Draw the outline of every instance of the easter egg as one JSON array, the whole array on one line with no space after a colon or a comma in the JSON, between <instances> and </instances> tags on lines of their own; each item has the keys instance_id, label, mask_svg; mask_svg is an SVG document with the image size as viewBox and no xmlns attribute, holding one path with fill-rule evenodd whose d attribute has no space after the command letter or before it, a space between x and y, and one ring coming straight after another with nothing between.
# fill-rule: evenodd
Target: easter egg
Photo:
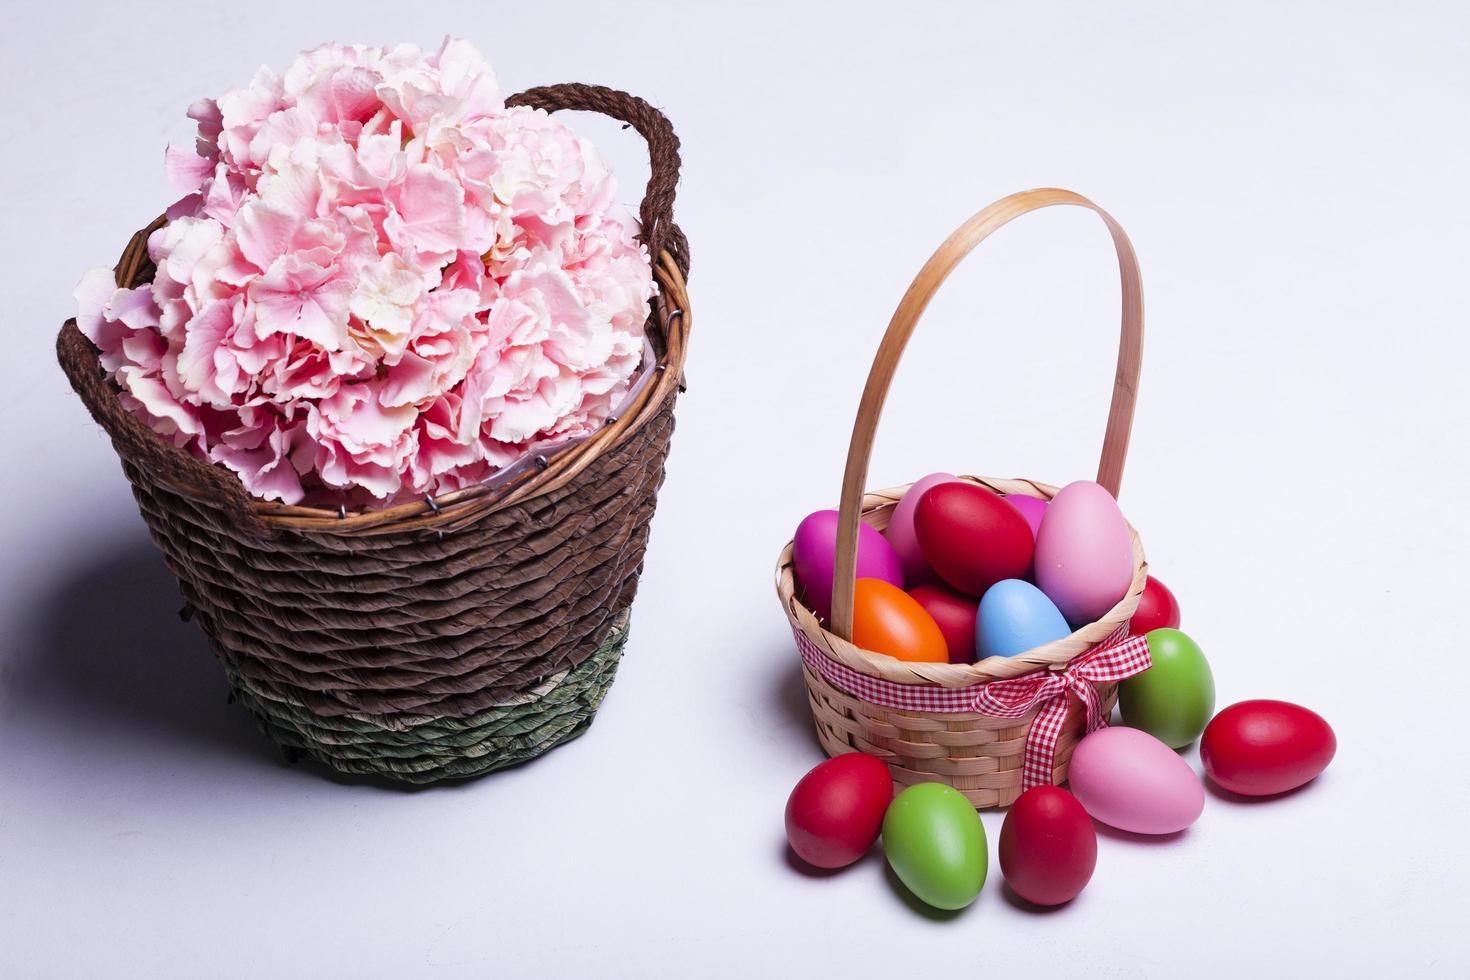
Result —
<instances>
[{"instance_id":1,"label":"easter egg","mask_svg":"<svg viewBox=\"0 0 1470 980\"><path fill-rule=\"evenodd\" d=\"M1326 721L1316 713L1292 703L1274 700L1249 700L1224 708L1206 727L1200 743L1200 758L1210 779L1224 789L1246 796L1268 796L1292 790L1316 778L1331 763L1336 751L1336 736Z\"/></svg>"},{"instance_id":2,"label":"easter egg","mask_svg":"<svg viewBox=\"0 0 1470 980\"><path fill-rule=\"evenodd\" d=\"M1035 581L1052 600L1069 622L1080 625L1097 621L1124 597L1132 580L1133 563L1129 529L1111 493L1091 481L1075 481L1058 492L1048 506L1035 541Z\"/></svg>"},{"instance_id":3,"label":"easter egg","mask_svg":"<svg viewBox=\"0 0 1470 980\"><path fill-rule=\"evenodd\" d=\"M1079 801L1069 793L1057 786L1035 786L1021 794L1006 815L999 838L998 851L1000 867L1005 880L1019 896L1037 905L1054 906L1068 902L1083 890L1094 872L1097 853L1096 834L1091 817Z\"/></svg>"},{"instance_id":4,"label":"easter egg","mask_svg":"<svg viewBox=\"0 0 1470 980\"><path fill-rule=\"evenodd\" d=\"M959 482L955 475L940 472L928 475L915 482L904 494L894 509L884 534L899 557L906 584L911 587L918 584L932 582L936 577L923 555L914 526L914 514L919 498L930 488L940 483Z\"/></svg>"},{"instance_id":5,"label":"easter egg","mask_svg":"<svg viewBox=\"0 0 1470 980\"><path fill-rule=\"evenodd\" d=\"M839 513L835 509L814 512L803 520L796 530L793 542L793 561L796 578L802 588L805 602L822 619L830 618ZM882 534L865 522L860 522L857 556L857 577L885 580L901 588L904 583L900 562L892 547Z\"/></svg>"},{"instance_id":6,"label":"easter egg","mask_svg":"<svg viewBox=\"0 0 1470 980\"><path fill-rule=\"evenodd\" d=\"M1031 566L1034 541L1029 525L1018 510L992 491L970 482L941 483L930 488L920 497L915 510L915 530L925 558L942 580L959 591L974 596L980 596L993 584L1004 579L1025 577Z\"/></svg>"},{"instance_id":7,"label":"easter egg","mask_svg":"<svg viewBox=\"0 0 1470 980\"><path fill-rule=\"evenodd\" d=\"M943 633L951 663L972 663L976 658L976 624L978 605L974 599L956 592L944 586L924 584L910 589L909 593L930 615Z\"/></svg>"},{"instance_id":8,"label":"easter egg","mask_svg":"<svg viewBox=\"0 0 1470 980\"><path fill-rule=\"evenodd\" d=\"M1069 779L1071 791L1095 819L1121 830L1148 835L1170 834L1185 829L1199 817L1205 804L1203 786L1185 760L1157 738L1135 728L1115 727L1101 729L1084 738L1075 749L1070 762Z\"/></svg>"},{"instance_id":9,"label":"easter egg","mask_svg":"<svg viewBox=\"0 0 1470 980\"><path fill-rule=\"evenodd\" d=\"M1018 579L1008 579L996 583L988 589L979 604L976 624L975 647L979 657L1009 657L1070 635L1071 629L1062 614L1046 595L1031 583Z\"/></svg>"},{"instance_id":10,"label":"easter egg","mask_svg":"<svg viewBox=\"0 0 1470 980\"><path fill-rule=\"evenodd\" d=\"M1047 500L1025 494L1006 494L1003 498L1020 512L1026 520L1032 531L1034 537L1039 530L1041 520L1047 509Z\"/></svg>"},{"instance_id":11,"label":"easter egg","mask_svg":"<svg viewBox=\"0 0 1470 980\"><path fill-rule=\"evenodd\" d=\"M1179 605L1171 590L1155 577L1148 575L1137 607L1130 622L1130 636L1145 635L1153 630L1166 627L1176 629L1181 625L1181 613Z\"/></svg>"},{"instance_id":12,"label":"easter egg","mask_svg":"<svg viewBox=\"0 0 1470 980\"><path fill-rule=\"evenodd\" d=\"M916 897L937 909L959 910L973 902L983 887L988 869L988 850L983 826L975 809L963 795L945 783L922 783L905 788L892 802L883 821L883 846L888 862L900 880Z\"/></svg>"},{"instance_id":13,"label":"easter egg","mask_svg":"<svg viewBox=\"0 0 1470 980\"><path fill-rule=\"evenodd\" d=\"M944 636L938 625L920 603L892 583L878 579L860 578L855 585L852 642L863 649L908 661L948 663L948 651Z\"/></svg>"},{"instance_id":14,"label":"easter egg","mask_svg":"<svg viewBox=\"0 0 1470 980\"><path fill-rule=\"evenodd\" d=\"M1212 672L1199 646L1188 636L1177 629L1159 628L1146 635L1152 664L1151 668L1120 682L1119 705L1124 723L1147 732L1174 749L1183 748L1200 736L1214 711L1215 691Z\"/></svg>"},{"instance_id":15,"label":"easter egg","mask_svg":"<svg viewBox=\"0 0 1470 980\"><path fill-rule=\"evenodd\" d=\"M893 786L888 767L874 756L853 752L828 759L811 770L799 781L788 799L785 814L786 834L792 850L807 863L820 868L833 869L846 866L858 860L869 850L881 831L884 815L893 798Z\"/></svg>"}]
</instances>

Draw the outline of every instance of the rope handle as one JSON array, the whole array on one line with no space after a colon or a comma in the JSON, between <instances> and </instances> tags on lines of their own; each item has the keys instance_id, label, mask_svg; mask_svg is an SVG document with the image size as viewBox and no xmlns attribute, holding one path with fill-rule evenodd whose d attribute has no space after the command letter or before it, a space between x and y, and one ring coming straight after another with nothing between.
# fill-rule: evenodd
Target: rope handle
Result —
<instances>
[{"instance_id":1,"label":"rope handle","mask_svg":"<svg viewBox=\"0 0 1470 980\"><path fill-rule=\"evenodd\" d=\"M1142 358L1143 330L1143 301L1141 276L1135 252L1124 230L1111 215L1085 197L1064 189L1042 188L1014 194L995 202L973 216L946 239L923 266L900 301L873 360L852 431L840 498L832 609L832 631L851 643L860 503L863 496L873 444L884 403L903 352L926 306L956 266L983 240L1018 216L1053 205L1075 205L1094 211L1108 228L1118 257L1122 302L1120 342L1110 409L1096 481L1117 497L1128 448Z\"/></svg>"},{"instance_id":2,"label":"rope handle","mask_svg":"<svg viewBox=\"0 0 1470 980\"><path fill-rule=\"evenodd\" d=\"M275 535L254 510L254 500L234 474L198 458L155 433L122 405L117 385L100 369L98 349L78 330L73 319L66 322L57 337L58 360L76 392L125 460L159 474L175 484L192 486L233 512L241 523L265 538ZM507 105L540 108L550 112L561 110L599 112L629 124L644 138L649 150L650 176L640 208L640 234L656 267L662 250L670 253L683 276L689 272L688 242L671 217L681 165L678 139L669 120L648 102L625 92L594 85L569 83L528 89L507 99ZM166 222L162 216L133 236L114 270L117 284L133 287L148 266L147 241L150 234Z\"/></svg>"},{"instance_id":3,"label":"rope handle","mask_svg":"<svg viewBox=\"0 0 1470 980\"><path fill-rule=\"evenodd\" d=\"M639 212L641 228L640 235L655 263L661 251L667 250L674 258L682 274L687 277L689 269L688 243L682 232L673 221L674 200L681 167L680 143L668 118L644 99L607 87L578 83L566 83L529 89L508 98L505 104L555 111L586 111L597 112L631 125L643 138L648 146L650 174Z\"/></svg>"}]
</instances>

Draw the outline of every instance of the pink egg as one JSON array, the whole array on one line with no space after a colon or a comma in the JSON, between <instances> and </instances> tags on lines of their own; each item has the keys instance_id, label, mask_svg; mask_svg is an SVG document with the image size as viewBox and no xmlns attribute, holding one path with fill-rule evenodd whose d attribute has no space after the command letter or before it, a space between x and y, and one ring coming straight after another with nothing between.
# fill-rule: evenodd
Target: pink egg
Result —
<instances>
[{"instance_id":1,"label":"pink egg","mask_svg":"<svg viewBox=\"0 0 1470 980\"><path fill-rule=\"evenodd\" d=\"M921 584L938 582L938 578L924 558L914 527L914 513L919 498L930 488L941 483L958 482L958 478L951 474L940 472L925 476L913 484L900 500L891 516L885 535L899 557L905 578L910 587Z\"/></svg>"},{"instance_id":2,"label":"pink egg","mask_svg":"<svg viewBox=\"0 0 1470 980\"><path fill-rule=\"evenodd\" d=\"M824 619L830 618L839 516L837 510L825 510L813 513L803 520L796 530L793 543L793 558L796 577L806 604ZM898 556L880 532L865 522L860 522L856 574L858 578L874 578L889 582L900 589L904 588L904 576Z\"/></svg>"},{"instance_id":3,"label":"pink egg","mask_svg":"<svg viewBox=\"0 0 1470 980\"><path fill-rule=\"evenodd\" d=\"M1038 532L1044 515L1047 509L1047 501L1024 494L1006 494L1003 498L1023 514L1032 530L1034 538Z\"/></svg>"},{"instance_id":4,"label":"pink egg","mask_svg":"<svg viewBox=\"0 0 1470 980\"><path fill-rule=\"evenodd\" d=\"M1081 740L1071 757L1069 777L1071 791L1095 819L1124 831L1153 835L1174 833L1188 827L1201 815L1204 805L1204 786L1184 759L1158 739L1136 728L1103 728Z\"/></svg>"},{"instance_id":5,"label":"pink egg","mask_svg":"<svg viewBox=\"0 0 1470 980\"><path fill-rule=\"evenodd\" d=\"M1058 492L1047 507L1035 539L1034 580L1074 627L1094 622L1124 598L1131 582L1133 565L1129 528L1114 498L1106 489L1090 481L1075 481Z\"/></svg>"}]
</instances>

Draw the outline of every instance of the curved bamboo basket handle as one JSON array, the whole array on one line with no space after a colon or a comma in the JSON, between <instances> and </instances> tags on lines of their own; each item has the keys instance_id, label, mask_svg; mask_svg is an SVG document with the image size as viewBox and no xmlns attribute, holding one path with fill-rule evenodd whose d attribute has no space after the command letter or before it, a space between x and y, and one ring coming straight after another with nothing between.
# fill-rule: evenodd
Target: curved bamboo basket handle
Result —
<instances>
[{"instance_id":1,"label":"curved bamboo basket handle","mask_svg":"<svg viewBox=\"0 0 1470 980\"><path fill-rule=\"evenodd\" d=\"M1085 197L1064 189L1043 188L1013 194L986 207L959 227L929 258L901 299L875 356L854 423L845 470L840 501L832 609L832 632L851 642L860 507L878 422L899 360L925 308L954 268L983 240L1019 215L1054 205L1075 205L1094 211L1108 227L1118 256L1122 305L1120 342L1110 409L1096 481L1117 497L1130 436L1142 355L1143 329L1143 302L1141 276L1134 250L1124 230L1112 216Z\"/></svg>"}]
</instances>

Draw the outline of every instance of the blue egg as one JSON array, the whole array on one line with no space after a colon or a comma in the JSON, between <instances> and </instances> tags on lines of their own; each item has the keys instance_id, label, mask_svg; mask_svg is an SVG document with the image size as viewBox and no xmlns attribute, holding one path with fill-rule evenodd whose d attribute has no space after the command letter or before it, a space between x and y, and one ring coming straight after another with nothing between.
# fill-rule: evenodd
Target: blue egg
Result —
<instances>
[{"instance_id":1,"label":"blue egg","mask_svg":"<svg viewBox=\"0 0 1470 980\"><path fill-rule=\"evenodd\" d=\"M1009 657L1070 635L1071 629L1057 607L1040 589L1028 582L1017 579L1007 579L994 584L985 593L980 603L976 624L977 652L980 658L995 656Z\"/></svg>"}]
</instances>

